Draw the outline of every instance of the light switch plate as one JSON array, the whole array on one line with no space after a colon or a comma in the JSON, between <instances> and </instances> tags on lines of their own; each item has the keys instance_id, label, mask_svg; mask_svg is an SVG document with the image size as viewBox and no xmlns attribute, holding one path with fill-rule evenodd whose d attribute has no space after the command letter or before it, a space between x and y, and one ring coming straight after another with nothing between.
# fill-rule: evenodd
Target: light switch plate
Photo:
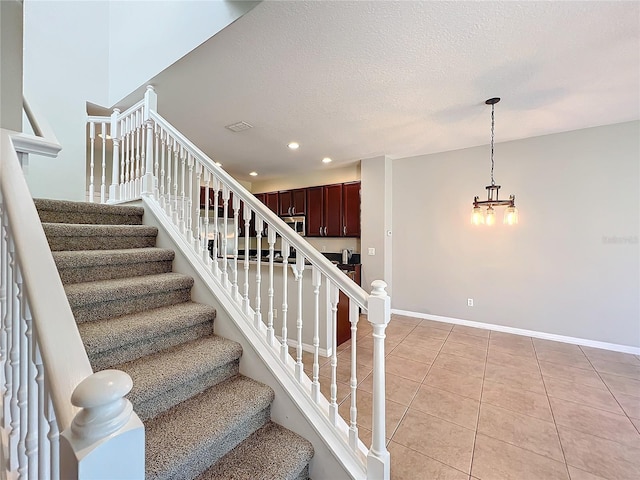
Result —
<instances>
[{"instance_id":1,"label":"light switch plate","mask_svg":"<svg viewBox=\"0 0 640 480\"><path fill-rule=\"evenodd\" d=\"M375 255L375 248L371 247L369 247L368 250L368 255L373 256Z\"/></svg>"}]
</instances>

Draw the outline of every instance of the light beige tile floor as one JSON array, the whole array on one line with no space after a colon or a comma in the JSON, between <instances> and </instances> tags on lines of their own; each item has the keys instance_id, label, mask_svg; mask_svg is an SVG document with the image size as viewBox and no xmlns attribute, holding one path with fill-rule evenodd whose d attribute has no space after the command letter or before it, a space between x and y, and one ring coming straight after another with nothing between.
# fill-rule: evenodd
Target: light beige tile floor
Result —
<instances>
[{"instance_id":1,"label":"light beige tile floor","mask_svg":"<svg viewBox=\"0 0 640 480\"><path fill-rule=\"evenodd\" d=\"M640 356L614 352L480 329L394 315L387 330L386 357L387 413L386 436L391 457L391 476L393 480L451 479L470 480L599 480L640 480ZM357 361L358 385L356 394L360 437L369 446L371 437L372 379L371 373L373 338L365 320L355 346L363 358ZM351 342L340 346L338 397L340 414L349 419L351 399L349 384ZM322 392L329 392L330 364L324 363L320 369Z\"/></svg>"}]
</instances>

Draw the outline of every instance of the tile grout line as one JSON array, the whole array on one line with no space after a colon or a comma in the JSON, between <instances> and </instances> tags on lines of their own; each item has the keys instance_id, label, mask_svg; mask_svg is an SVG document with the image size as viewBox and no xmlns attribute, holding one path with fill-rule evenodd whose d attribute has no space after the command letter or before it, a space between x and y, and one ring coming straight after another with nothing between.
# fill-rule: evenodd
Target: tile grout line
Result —
<instances>
[{"instance_id":1,"label":"tile grout line","mask_svg":"<svg viewBox=\"0 0 640 480\"><path fill-rule=\"evenodd\" d=\"M478 406L478 409L474 439L472 450L471 463L469 469L469 477L470 479L472 474L473 468L473 463L475 456L475 452L479 427L480 414L482 405L482 399L484 391L484 385L486 373L490 343L492 331L491 330L487 339L487 347L485 357L484 367L482 379L481 393Z\"/></svg>"},{"instance_id":2,"label":"tile grout line","mask_svg":"<svg viewBox=\"0 0 640 480\"><path fill-rule=\"evenodd\" d=\"M640 427L633 422L631 418L623 407L620 403L615 394L611 389L607 383L602 377L600 372L596 368L587 354L579 347L596 373L605 386L607 390L611 395L633 427L634 427L640 437ZM600 437L596 435L592 435L597 438L602 438L606 440L614 441L616 440L605 439L604 437ZM615 442L621 444L626 446L626 443L620 442ZM629 378L625 377L618 375L623 378ZM603 411L605 410L597 409ZM596 407L590 407L595 408Z\"/></svg>"},{"instance_id":3,"label":"tile grout line","mask_svg":"<svg viewBox=\"0 0 640 480\"><path fill-rule=\"evenodd\" d=\"M555 414L553 409L551 403L544 376L540 367L538 356L535 344L532 339L532 343L536 360L545 391L545 395L547 399L552 417L558 440L561 450L563 457L568 479L571 479L571 475L569 470L569 466L561 439L558 428L558 425L555 418Z\"/></svg>"}]
</instances>

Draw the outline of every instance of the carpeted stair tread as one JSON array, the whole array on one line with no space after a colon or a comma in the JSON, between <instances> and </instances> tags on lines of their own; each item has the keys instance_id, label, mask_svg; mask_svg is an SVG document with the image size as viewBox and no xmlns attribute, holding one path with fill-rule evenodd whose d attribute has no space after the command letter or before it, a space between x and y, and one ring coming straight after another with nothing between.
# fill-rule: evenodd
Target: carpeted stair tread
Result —
<instances>
[{"instance_id":1,"label":"carpeted stair tread","mask_svg":"<svg viewBox=\"0 0 640 480\"><path fill-rule=\"evenodd\" d=\"M111 250L77 250L52 252L57 267L64 284L68 284L119 278L166 273L172 271L172 263L176 253L172 250L153 247Z\"/></svg>"},{"instance_id":2,"label":"carpeted stair tread","mask_svg":"<svg viewBox=\"0 0 640 480\"><path fill-rule=\"evenodd\" d=\"M196 480L294 480L308 478L308 464L313 456L314 450L310 442L291 431L273 422L269 422L241 443L217 462L209 469L199 476Z\"/></svg>"},{"instance_id":3,"label":"carpeted stair tread","mask_svg":"<svg viewBox=\"0 0 640 480\"><path fill-rule=\"evenodd\" d=\"M148 310L118 317L79 323L78 328L88 355L95 369L105 369L117 363L124 363L175 345L185 339L189 340L194 339L191 334L199 336L197 332L203 332L206 336L212 333L216 311L214 307L193 302L187 302Z\"/></svg>"},{"instance_id":4,"label":"carpeted stair tread","mask_svg":"<svg viewBox=\"0 0 640 480\"><path fill-rule=\"evenodd\" d=\"M243 352L240 344L216 335L213 335L175 346L131 362L117 365L112 368L127 372L133 378L133 388L127 397L135 405L147 401L171 389L180 383L186 383L194 380L219 367L238 360Z\"/></svg>"},{"instance_id":5,"label":"carpeted stair tread","mask_svg":"<svg viewBox=\"0 0 640 480\"><path fill-rule=\"evenodd\" d=\"M106 250L131 248L154 247L158 231L156 227L141 225L97 225L54 223L42 223L43 228L50 247L52 251L73 250Z\"/></svg>"},{"instance_id":6,"label":"carpeted stair tread","mask_svg":"<svg viewBox=\"0 0 640 480\"><path fill-rule=\"evenodd\" d=\"M151 420L145 422L146 444L146 478L150 480L179 479L188 479L196 477L241 442L268 421L270 405L274 398L274 391L269 387L243 376L237 376L213 387L165 412Z\"/></svg>"},{"instance_id":7,"label":"carpeted stair tread","mask_svg":"<svg viewBox=\"0 0 640 480\"><path fill-rule=\"evenodd\" d=\"M99 303L117 300L128 297L134 297L156 292L165 292L170 290L189 289L193 286L194 282L193 278L179 273L169 272L168 273L138 277L79 283L64 286L71 308L78 306L93 303Z\"/></svg>"},{"instance_id":8,"label":"carpeted stair tread","mask_svg":"<svg viewBox=\"0 0 640 480\"><path fill-rule=\"evenodd\" d=\"M121 205L108 205L95 203L77 202L47 199L34 199L34 203L38 212L42 222L61 223L96 224L122 224L141 225L144 212L144 207Z\"/></svg>"}]
</instances>

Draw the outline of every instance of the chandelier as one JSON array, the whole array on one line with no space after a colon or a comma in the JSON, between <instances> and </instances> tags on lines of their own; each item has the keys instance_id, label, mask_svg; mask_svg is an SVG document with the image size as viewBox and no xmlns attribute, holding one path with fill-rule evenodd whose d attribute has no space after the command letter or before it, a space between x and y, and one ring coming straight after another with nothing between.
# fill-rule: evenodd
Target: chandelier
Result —
<instances>
[{"instance_id":1,"label":"chandelier","mask_svg":"<svg viewBox=\"0 0 640 480\"><path fill-rule=\"evenodd\" d=\"M491 184L486 186L487 194L487 200L479 200L478 196L474 196L471 222L475 225L485 224L490 225L495 224L495 212L493 207L498 206L507 206L504 215L503 223L509 225L513 225L518 223L518 211L515 205L515 196L511 195L508 200L499 200L499 190L501 186L495 184L494 175L494 112L495 104L499 102L501 98L497 97L486 100L484 104L491 105ZM486 215L483 211L483 207L486 207Z\"/></svg>"}]
</instances>

